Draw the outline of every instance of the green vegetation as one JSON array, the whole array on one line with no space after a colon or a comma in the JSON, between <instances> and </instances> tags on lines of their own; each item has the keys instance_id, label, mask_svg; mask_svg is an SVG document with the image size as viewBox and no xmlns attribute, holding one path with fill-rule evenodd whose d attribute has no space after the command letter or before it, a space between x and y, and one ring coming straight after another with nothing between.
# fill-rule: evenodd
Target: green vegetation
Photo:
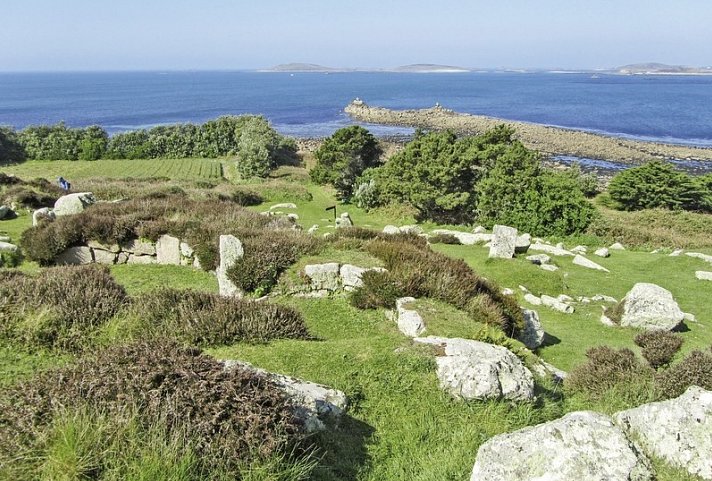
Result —
<instances>
[{"instance_id":1,"label":"green vegetation","mask_svg":"<svg viewBox=\"0 0 712 481\"><path fill-rule=\"evenodd\" d=\"M658 160L654 160L638 167L625 170L614 177L609 186L610 197L618 203L621 209L628 210L637 210L654 208L677 209L706 212L712 212L712 173L697 179L675 169L670 163Z\"/></svg>"},{"instance_id":2,"label":"green vegetation","mask_svg":"<svg viewBox=\"0 0 712 481\"><path fill-rule=\"evenodd\" d=\"M347 200L351 197L358 178L365 170L376 165L382 152L375 138L365 128L358 126L352 126L337 130L331 137L327 138L315 153L316 164L310 172L311 177L317 184L330 184L335 188L338 200Z\"/></svg>"},{"instance_id":3,"label":"green vegetation","mask_svg":"<svg viewBox=\"0 0 712 481\"><path fill-rule=\"evenodd\" d=\"M565 235L584 232L594 216L594 208L586 201L579 176L571 173L557 173L543 169L536 153L527 149L512 137L514 130L501 126L480 136L458 138L451 132L417 133L415 139L407 145L403 151L393 156L384 166L364 172L354 198L358 205L368 208L389 204L406 202L416 208L421 219L444 223L468 223L477 222L490 227L496 224L506 224L537 235Z\"/></svg>"}]
</instances>

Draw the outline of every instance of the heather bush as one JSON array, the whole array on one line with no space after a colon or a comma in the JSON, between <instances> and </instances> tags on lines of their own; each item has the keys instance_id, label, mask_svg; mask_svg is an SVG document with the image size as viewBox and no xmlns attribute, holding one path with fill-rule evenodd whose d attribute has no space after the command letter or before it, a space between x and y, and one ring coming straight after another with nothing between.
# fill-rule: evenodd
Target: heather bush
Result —
<instances>
[{"instance_id":1,"label":"heather bush","mask_svg":"<svg viewBox=\"0 0 712 481\"><path fill-rule=\"evenodd\" d=\"M29 346L76 350L83 348L94 333L118 312L127 301L127 297L123 287L116 283L107 269L91 265L58 267L43 270L36 276L30 276L19 273L6 274L0 277L0 291L4 300L1 311L2 315L2 325L0 332Z\"/></svg>"},{"instance_id":2,"label":"heather bush","mask_svg":"<svg viewBox=\"0 0 712 481\"><path fill-rule=\"evenodd\" d=\"M142 320L154 335L170 332L172 336L191 345L208 346L231 344L240 341L265 341L282 338L307 339L309 335L305 324L300 314L292 308L271 303L222 297L216 294L193 291L180 291L173 289L162 289L139 297L135 302L136 310L135 315Z\"/></svg>"},{"instance_id":3,"label":"heather bush","mask_svg":"<svg viewBox=\"0 0 712 481\"><path fill-rule=\"evenodd\" d=\"M673 398L681 395L686 391L688 387L695 385L708 390L712 390L712 350L709 349L705 350L695 350L688 354L684 359L665 370L658 373L656 377L656 382L660 390L666 398Z\"/></svg>"},{"instance_id":4,"label":"heather bush","mask_svg":"<svg viewBox=\"0 0 712 481\"><path fill-rule=\"evenodd\" d=\"M193 348L184 348L171 341L151 341L109 348L81 359L71 366L40 373L35 378L0 392L0 464L14 471L17 479L37 479L42 469L40 452L52 446L56 439L57 428L65 424L67 413L98 413L101 430L86 429L79 435L75 432L75 439L80 442L108 443L113 436L129 428L145 435L158 433L158 446L164 446L176 437L187 437L187 443L180 443L178 454L186 456L195 472L203 475L225 473L228 479L240 479L240 469L253 462L296 453L304 438L303 426L295 416L293 406L282 391L266 378L238 367L226 371L223 364ZM125 440L117 453L109 452L93 460L93 468L86 479L104 479L114 460L131 447ZM90 426L97 427L96 416ZM133 441L134 436L123 436Z\"/></svg>"},{"instance_id":5,"label":"heather bush","mask_svg":"<svg viewBox=\"0 0 712 481\"><path fill-rule=\"evenodd\" d=\"M458 238L451 234L439 234L433 235L428 238L428 242L432 244L441 244L460 245L461 243Z\"/></svg>"},{"instance_id":6,"label":"heather bush","mask_svg":"<svg viewBox=\"0 0 712 481\"><path fill-rule=\"evenodd\" d=\"M0 187L6 186L0 190L0 203L8 205L15 203L28 208L35 209L43 207L53 207L56 200L65 193L59 186L51 183L44 179L36 179L29 181L25 181L17 177L0 174L4 177L0 181Z\"/></svg>"},{"instance_id":7,"label":"heather bush","mask_svg":"<svg viewBox=\"0 0 712 481\"><path fill-rule=\"evenodd\" d=\"M599 346L590 349L586 352L587 362L574 368L565 379L565 387L571 391L582 392L595 397L603 396L607 391L618 386L641 381L647 379L651 376L651 371L641 364L636 357L634 352L626 348L617 350L606 346Z\"/></svg>"},{"instance_id":8,"label":"heather bush","mask_svg":"<svg viewBox=\"0 0 712 481\"><path fill-rule=\"evenodd\" d=\"M675 355L681 348L684 339L677 334L666 331L649 331L637 335L634 340L635 344L641 347L641 351L642 355L653 369L657 369L661 367L666 366L670 363Z\"/></svg>"},{"instance_id":9,"label":"heather bush","mask_svg":"<svg viewBox=\"0 0 712 481\"><path fill-rule=\"evenodd\" d=\"M349 302L355 307L361 309L367 309L386 308L391 309L395 308L397 299L404 296L399 287L397 282L389 272L368 270L362 276L363 286L351 292L349 298Z\"/></svg>"}]
</instances>

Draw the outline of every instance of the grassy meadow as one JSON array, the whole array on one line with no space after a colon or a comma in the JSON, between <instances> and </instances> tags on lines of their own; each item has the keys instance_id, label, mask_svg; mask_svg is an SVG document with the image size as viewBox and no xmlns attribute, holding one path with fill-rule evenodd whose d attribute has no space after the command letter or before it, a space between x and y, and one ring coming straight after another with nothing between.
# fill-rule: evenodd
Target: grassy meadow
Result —
<instances>
[{"instance_id":1,"label":"grassy meadow","mask_svg":"<svg viewBox=\"0 0 712 481\"><path fill-rule=\"evenodd\" d=\"M401 334L383 309L361 310L351 306L346 298L304 299L283 296L274 300L300 311L314 340L285 339L259 343L238 343L206 350L218 359L242 359L265 369L325 384L345 392L352 403L343 423L317 435L316 467L308 479L323 481L440 481L468 479L479 446L494 435L555 419L570 411L589 409L610 413L645 402L640 396L612 392L601 398L565 393L562 387L545 381L538 384L536 400L526 403L494 402L466 402L454 400L438 387L433 356ZM535 294L587 296L602 294L621 299L636 282L653 282L671 291L683 310L697 317L681 334L685 342L678 359L687 352L712 345L712 310L708 309L712 283L695 280L695 270L712 270L712 264L685 256L669 257L672 248L680 245L672 232L664 234L671 244L654 245L658 226L638 214L602 211L606 220L620 224L643 240L639 246L612 252L608 259L587 256L610 270L610 274L572 265L572 258L556 257L553 262L561 269L548 273L520 257L512 260L489 260L487 247L435 244L432 249L464 261L483 277L514 290L521 306L537 310L547 335L544 346L535 351L541 358L566 372L585 361L587 348L602 345L639 351L633 340L638 330L606 327L600 323L602 302L576 303L574 314L563 314L542 306L528 306L518 286L524 286ZM268 180L243 184L264 197L266 202L249 208L261 213L277 203L294 202L297 209L275 209L296 214L305 230L317 224L316 236L333 231L333 213L324 209L336 204L338 214L348 211L356 226L381 230L385 225L415 224L414 212L406 208L377 209L367 212L352 205L337 204L332 188L311 184L306 169L285 166L274 172ZM122 160L27 162L0 169L21 178L65 176L79 190L84 179L163 178L154 182L168 185L173 180L207 180L226 185L233 179L229 166L215 160L185 159L177 160ZM121 265L111 266L111 275L133 296L164 287L217 293L218 283L213 275L186 267ZM71 361L72 354L24 350L4 340L0 346L0 386L9 386L39 371ZM424 299L420 303L430 335L465 336L472 328L461 311ZM349 262L366 267L380 265L379 261L362 252L327 251L301 259L284 276L294 278L303 264L324 262ZM17 241L22 232L31 226L31 213L22 213L15 219L0 222L0 231ZM588 244L590 253L616 239L603 235L590 235L562 240L569 249L580 243ZM698 478L655 461L659 481L692 481ZM698 244L688 249L712 254L712 231L698 235ZM256 469L245 480L294 480ZM20 269L33 272L39 267L26 261ZM420 224L426 231L447 226ZM653 247L665 248L658 254L649 253ZM712 222L700 220L703 230Z\"/></svg>"}]
</instances>

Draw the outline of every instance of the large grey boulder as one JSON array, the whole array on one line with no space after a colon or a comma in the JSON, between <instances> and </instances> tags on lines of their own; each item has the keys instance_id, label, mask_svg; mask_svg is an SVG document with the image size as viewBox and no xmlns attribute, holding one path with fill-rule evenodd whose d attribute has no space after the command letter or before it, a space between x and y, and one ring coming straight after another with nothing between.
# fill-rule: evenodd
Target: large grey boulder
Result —
<instances>
[{"instance_id":1,"label":"large grey boulder","mask_svg":"<svg viewBox=\"0 0 712 481\"><path fill-rule=\"evenodd\" d=\"M159 238L156 244L156 249L157 263L167 265L180 265L181 258L180 241L179 239L167 234Z\"/></svg>"},{"instance_id":2,"label":"large grey boulder","mask_svg":"<svg viewBox=\"0 0 712 481\"><path fill-rule=\"evenodd\" d=\"M219 238L219 250L220 262L216 271L219 287L219 295L226 297L242 297L242 292L227 275L228 270L232 268L244 255L244 250L241 241L232 235L221 235Z\"/></svg>"},{"instance_id":3,"label":"large grey boulder","mask_svg":"<svg viewBox=\"0 0 712 481\"><path fill-rule=\"evenodd\" d=\"M586 258L581 255L577 254L573 260L573 264L583 267L595 270L606 272L610 272L609 270L598 264Z\"/></svg>"},{"instance_id":4,"label":"large grey boulder","mask_svg":"<svg viewBox=\"0 0 712 481\"><path fill-rule=\"evenodd\" d=\"M619 425L648 454L661 459L674 466L685 469L692 474L712 481L712 392L693 385L681 396L675 399L647 404L628 410L617 413L614 417Z\"/></svg>"},{"instance_id":5,"label":"large grey boulder","mask_svg":"<svg viewBox=\"0 0 712 481\"><path fill-rule=\"evenodd\" d=\"M94 262L93 252L89 247L83 246L79 246L75 247L70 247L56 257L54 261L56 265L82 265Z\"/></svg>"},{"instance_id":6,"label":"large grey boulder","mask_svg":"<svg viewBox=\"0 0 712 481\"><path fill-rule=\"evenodd\" d=\"M296 406L296 415L304 421L307 431L311 432L324 430L326 421L337 421L348 407L348 399L344 393L326 386L292 377L270 372L256 367L246 362L233 360L222 361L227 371L239 367L264 376L274 383L288 395Z\"/></svg>"},{"instance_id":7,"label":"large grey boulder","mask_svg":"<svg viewBox=\"0 0 712 481\"><path fill-rule=\"evenodd\" d=\"M305 265L304 269L305 275L309 278L312 290L317 291L327 291L331 292L335 291L341 287L340 267L338 263L326 263L322 264Z\"/></svg>"},{"instance_id":8,"label":"large grey boulder","mask_svg":"<svg viewBox=\"0 0 712 481\"><path fill-rule=\"evenodd\" d=\"M57 217L65 215L71 215L81 213L88 207L96 202L93 193L89 192L85 192L81 193L74 193L65 195L61 197L55 202L53 211Z\"/></svg>"},{"instance_id":9,"label":"large grey boulder","mask_svg":"<svg viewBox=\"0 0 712 481\"><path fill-rule=\"evenodd\" d=\"M620 321L620 326L641 328L649 330L671 330L680 325L684 319L684 314L669 291L657 285L648 283L638 283L628 292L623 300L623 311Z\"/></svg>"},{"instance_id":10,"label":"large grey boulder","mask_svg":"<svg viewBox=\"0 0 712 481\"><path fill-rule=\"evenodd\" d=\"M424 322L421 315L416 310L408 308L410 304L416 301L416 299L412 297L405 297L396 300L396 320L399 330L408 337L414 338L420 336L426 329Z\"/></svg>"},{"instance_id":11,"label":"large grey boulder","mask_svg":"<svg viewBox=\"0 0 712 481\"><path fill-rule=\"evenodd\" d=\"M494 436L479 448L470 481L652 481L654 477L647 459L639 453L620 428L607 416L595 412L582 411L570 413L557 420L512 432Z\"/></svg>"},{"instance_id":12,"label":"large grey boulder","mask_svg":"<svg viewBox=\"0 0 712 481\"><path fill-rule=\"evenodd\" d=\"M534 382L532 374L512 352L503 347L472 340L429 336L414 339L415 342L436 347L438 354L436 358L437 372L441 387L455 397L468 400L475 399L503 399L519 401L527 400L533 397Z\"/></svg>"},{"instance_id":13,"label":"large grey boulder","mask_svg":"<svg viewBox=\"0 0 712 481\"><path fill-rule=\"evenodd\" d=\"M524 328L520 333L518 338L528 349L535 349L541 346L544 340L545 333L537 312L533 310L526 309L522 309L524 320Z\"/></svg>"},{"instance_id":14,"label":"large grey boulder","mask_svg":"<svg viewBox=\"0 0 712 481\"><path fill-rule=\"evenodd\" d=\"M493 235L489 252L489 258L512 258L515 253L517 237L517 229L511 227L500 225L495 225L493 229Z\"/></svg>"},{"instance_id":15,"label":"large grey boulder","mask_svg":"<svg viewBox=\"0 0 712 481\"><path fill-rule=\"evenodd\" d=\"M45 207L36 210L33 212L32 225L37 226L41 220L47 220L51 221L57 219L55 214L49 207Z\"/></svg>"}]
</instances>

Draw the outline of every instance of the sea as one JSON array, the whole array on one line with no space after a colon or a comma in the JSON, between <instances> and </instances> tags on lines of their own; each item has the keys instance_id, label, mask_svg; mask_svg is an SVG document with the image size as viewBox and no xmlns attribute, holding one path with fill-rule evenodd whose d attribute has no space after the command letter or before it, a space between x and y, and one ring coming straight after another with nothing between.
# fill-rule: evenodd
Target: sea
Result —
<instances>
[{"instance_id":1,"label":"sea","mask_svg":"<svg viewBox=\"0 0 712 481\"><path fill-rule=\"evenodd\" d=\"M343 108L357 97L372 105L395 109L426 108L438 104L455 111L597 132L621 137L712 147L712 76L635 75L631 76L584 73L525 73L503 72L443 73L390 73L380 72L310 73L227 71L157 71L153 72L50 73L0 73L0 124L21 129L30 125L64 122L72 128L98 124L111 133L174 123L199 123L223 115L262 114L282 133L299 137L325 137L342 127L355 123L343 113ZM368 126L375 134L383 136L409 134L413 130L399 127Z\"/></svg>"}]
</instances>

